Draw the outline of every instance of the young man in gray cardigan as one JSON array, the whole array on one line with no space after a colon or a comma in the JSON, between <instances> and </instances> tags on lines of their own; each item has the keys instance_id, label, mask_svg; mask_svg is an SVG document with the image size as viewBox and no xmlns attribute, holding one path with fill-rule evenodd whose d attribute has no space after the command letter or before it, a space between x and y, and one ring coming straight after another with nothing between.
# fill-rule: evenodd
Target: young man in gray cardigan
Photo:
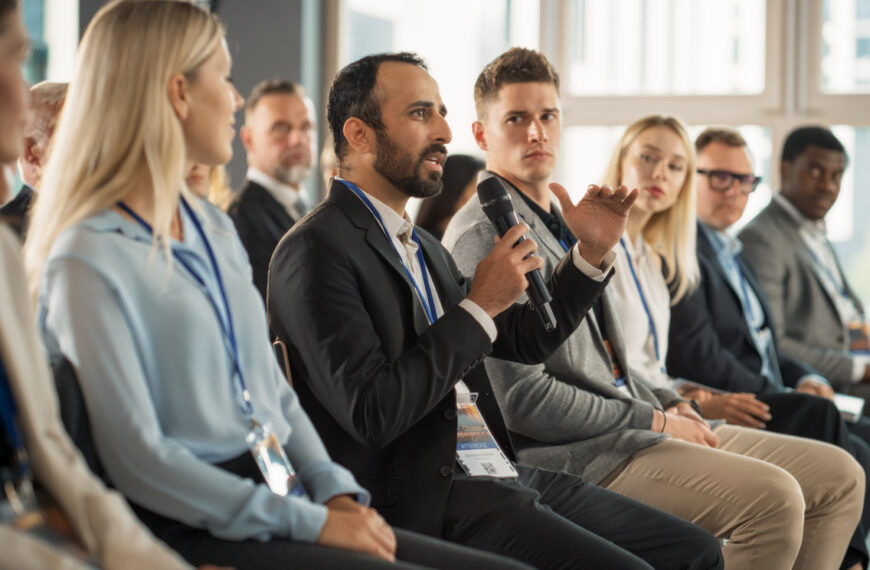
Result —
<instances>
[{"instance_id":1,"label":"young man in gray cardigan","mask_svg":"<svg viewBox=\"0 0 870 570\"><path fill-rule=\"evenodd\" d=\"M600 301L563 345L542 365L524 365L487 358L486 367L521 463L575 473L592 482L695 522L730 543L723 549L727 568L838 568L858 519L860 505L850 504L864 495L861 468L844 452L830 445L724 425L712 429L673 390L651 388L629 369L617 316L606 289ZM564 188L549 185L560 141L560 106L557 75L543 54L514 47L485 67L474 86L478 117L473 129L477 143L486 152L487 168L504 180L520 220L531 226L529 236L539 244L537 254L543 256L545 280L574 239L551 200L550 188L564 205L571 201ZM474 199L451 220L443 240L462 271L469 275L493 246L495 230Z\"/></svg>"}]
</instances>

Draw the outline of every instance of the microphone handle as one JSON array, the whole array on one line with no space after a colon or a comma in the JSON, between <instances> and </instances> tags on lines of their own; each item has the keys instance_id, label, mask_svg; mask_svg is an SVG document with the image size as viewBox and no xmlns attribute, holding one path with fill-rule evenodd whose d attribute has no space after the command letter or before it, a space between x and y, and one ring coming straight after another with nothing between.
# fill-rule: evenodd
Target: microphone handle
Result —
<instances>
[{"instance_id":1,"label":"microphone handle","mask_svg":"<svg viewBox=\"0 0 870 570\"><path fill-rule=\"evenodd\" d=\"M546 331L556 330L556 318L550 306L552 298L539 270L532 270L525 275L530 283L526 291L533 307L539 316ZM498 216L494 221L498 233L501 237L512 227L520 223L514 210L503 216ZM526 236L521 236L514 246L526 240ZM533 255L529 254L526 258Z\"/></svg>"}]
</instances>

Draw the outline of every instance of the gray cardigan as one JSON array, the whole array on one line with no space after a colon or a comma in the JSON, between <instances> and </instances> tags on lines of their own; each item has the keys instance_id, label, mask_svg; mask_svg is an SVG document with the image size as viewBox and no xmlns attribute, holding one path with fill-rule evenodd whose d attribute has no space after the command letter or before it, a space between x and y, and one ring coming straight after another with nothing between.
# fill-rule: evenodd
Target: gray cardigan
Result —
<instances>
[{"instance_id":1,"label":"gray cardigan","mask_svg":"<svg viewBox=\"0 0 870 570\"><path fill-rule=\"evenodd\" d=\"M553 470L563 470L580 475L589 482L598 483L637 451L655 444L669 436L652 432L653 409L667 407L679 401L680 397L670 389L653 389L635 374L628 371L627 382L634 399L617 390L613 382L612 363L600 333L594 312L590 310L575 332L542 365L525 365L487 358L485 365L521 463ZM444 235L443 242L464 274L472 275L478 262L489 253L494 242L495 229L485 216L477 200L473 197L453 218ZM538 253L545 261L543 277L547 280L564 254L559 243L513 188L509 189L518 217L532 228L528 236L538 243ZM626 370L625 348L617 315L606 288L602 297L605 327L616 355Z\"/></svg>"}]
</instances>

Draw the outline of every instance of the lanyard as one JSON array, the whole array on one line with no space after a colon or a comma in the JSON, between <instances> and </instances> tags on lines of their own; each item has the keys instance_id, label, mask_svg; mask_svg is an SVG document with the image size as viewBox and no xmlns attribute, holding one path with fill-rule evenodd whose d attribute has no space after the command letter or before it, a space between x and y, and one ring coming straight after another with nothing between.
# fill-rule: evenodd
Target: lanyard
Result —
<instances>
[{"instance_id":1,"label":"lanyard","mask_svg":"<svg viewBox=\"0 0 870 570\"><path fill-rule=\"evenodd\" d=\"M625 253L629 268L639 294L641 302L647 317L650 331L652 337L655 354L657 362L661 361L657 334L652 316L632 261L623 237L620 239L620 243Z\"/></svg>"},{"instance_id":2,"label":"lanyard","mask_svg":"<svg viewBox=\"0 0 870 570\"><path fill-rule=\"evenodd\" d=\"M341 182L349 189L360 198L377 220L389 243L396 253L405 272L412 284L423 306L430 324L434 323L438 317L433 293L432 293L427 269L422 251L422 247L415 230L412 228L411 236L418 248L416 256L420 266L426 294L425 298L412 273L405 263L403 257L396 248L387 230L382 218L364 192L357 185L342 179L335 179Z\"/></svg>"},{"instance_id":3,"label":"lanyard","mask_svg":"<svg viewBox=\"0 0 870 570\"><path fill-rule=\"evenodd\" d=\"M834 274L827 265L825 265L816 253L811 247L807 247L807 249L810 253L818 268L821 269L830 282L843 298L853 302L845 287L845 282L841 285L837 280Z\"/></svg>"},{"instance_id":4,"label":"lanyard","mask_svg":"<svg viewBox=\"0 0 870 570\"><path fill-rule=\"evenodd\" d=\"M29 479L30 470L24 443L16 422L17 409L5 369L1 360L0 363L0 418L4 432L13 451L13 464L15 468L14 480Z\"/></svg>"},{"instance_id":5,"label":"lanyard","mask_svg":"<svg viewBox=\"0 0 870 570\"><path fill-rule=\"evenodd\" d=\"M219 314L218 316L222 329L228 341L229 354L232 358L239 385L244 403L244 411L249 418L253 418L253 409L248 391L241 368L237 343L231 311L223 281L216 258L210 243L199 221L183 196L180 203L191 220L206 249L218 286L221 296L221 301L226 317L226 324ZM204 278L196 272L184 258L180 256L176 250L172 249L172 253L175 258L203 288L211 300L216 310L220 306L211 291L207 286ZM119 201L118 206L133 218L153 236L153 228L135 212L124 203Z\"/></svg>"}]
</instances>

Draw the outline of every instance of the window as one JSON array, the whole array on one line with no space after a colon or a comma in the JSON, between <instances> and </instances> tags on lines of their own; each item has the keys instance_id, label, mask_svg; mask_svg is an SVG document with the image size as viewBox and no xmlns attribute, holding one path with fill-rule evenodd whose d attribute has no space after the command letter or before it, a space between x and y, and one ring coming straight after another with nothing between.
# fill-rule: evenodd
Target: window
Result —
<instances>
[{"instance_id":1,"label":"window","mask_svg":"<svg viewBox=\"0 0 870 570\"><path fill-rule=\"evenodd\" d=\"M485 65L513 44L537 48L540 9L538 0L443 0L436 2L417 0L389 0L377 2L366 0L346 0L341 25L343 29L338 67L369 54L386 51L414 51L425 59L432 75L438 82L442 98L448 109L448 119L453 135L453 141L449 146L451 153L481 154L471 134L471 124L476 118L473 101L473 84Z\"/></svg>"},{"instance_id":2,"label":"window","mask_svg":"<svg viewBox=\"0 0 870 570\"><path fill-rule=\"evenodd\" d=\"M823 13L822 28L823 54L821 64L821 79L823 91L827 93L870 93L870 9L866 0L825 0L826 8Z\"/></svg>"},{"instance_id":3,"label":"window","mask_svg":"<svg viewBox=\"0 0 870 570\"><path fill-rule=\"evenodd\" d=\"M754 94L764 91L764 62L765 4L754 0L572 0L568 11L570 24L568 34L572 41L571 54L566 70L570 78L569 91L577 95L686 95L709 94Z\"/></svg>"}]
</instances>

